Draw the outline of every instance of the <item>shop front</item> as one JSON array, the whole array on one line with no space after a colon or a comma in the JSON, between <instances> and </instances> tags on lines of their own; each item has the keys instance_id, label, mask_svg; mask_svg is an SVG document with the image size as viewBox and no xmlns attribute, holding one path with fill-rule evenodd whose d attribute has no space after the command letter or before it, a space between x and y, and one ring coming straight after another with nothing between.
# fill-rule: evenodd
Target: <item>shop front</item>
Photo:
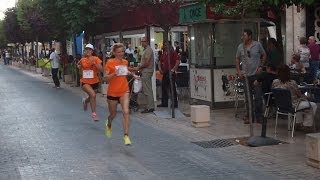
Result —
<instances>
[{"instance_id":1,"label":"shop front","mask_svg":"<svg viewBox=\"0 0 320 180\"><path fill-rule=\"evenodd\" d=\"M195 4L191 5L180 7L180 23L188 25L190 54L190 92L193 103L198 103L210 105L213 108L222 108L232 106L235 96L235 86L236 78L235 57L237 48L241 41L242 29L247 28L253 30L253 39L259 39L261 23L263 19L247 19L246 21L227 19L223 19L215 15L210 9L211 8L201 4Z\"/></svg>"},{"instance_id":2,"label":"shop front","mask_svg":"<svg viewBox=\"0 0 320 180\"><path fill-rule=\"evenodd\" d=\"M320 44L320 2L318 3L317 3L312 6L307 7L306 10L306 31L307 37L310 36L314 36L316 40L317 44Z\"/></svg>"}]
</instances>

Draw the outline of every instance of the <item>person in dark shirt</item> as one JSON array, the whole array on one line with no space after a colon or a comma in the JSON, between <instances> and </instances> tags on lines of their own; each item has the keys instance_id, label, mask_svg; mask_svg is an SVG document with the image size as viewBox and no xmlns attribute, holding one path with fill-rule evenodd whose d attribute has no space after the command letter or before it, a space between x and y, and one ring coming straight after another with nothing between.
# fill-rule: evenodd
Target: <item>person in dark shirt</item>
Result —
<instances>
[{"instance_id":1,"label":"person in dark shirt","mask_svg":"<svg viewBox=\"0 0 320 180\"><path fill-rule=\"evenodd\" d=\"M277 71L276 67L272 64L269 63L266 68L266 72L263 72L257 76L257 80L254 81L254 85L256 86L260 86L263 93L263 98L265 101L267 106L268 106L273 103L271 99L270 99L271 101L267 100L271 97L270 96L269 94L265 94L271 92L271 90L272 84L274 79L277 79ZM262 109L262 103L260 108ZM259 124L259 121L258 122Z\"/></svg>"},{"instance_id":2,"label":"person in dark shirt","mask_svg":"<svg viewBox=\"0 0 320 180\"><path fill-rule=\"evenodd\" d=\"M271 92L271 88L273 80L277 78L277 71L276 67L272 64L268 64L266 70L266 72L264 72L259 75L258 75L257 79L254 83L255 86L261 86L263 94L264 93L266 93Z\"/></svg>"},{"instance_id":3,"label":"person in dark shirt","mask_svg":"<svg viewBox=\"0 0 320 180\"><path fill-rule=\"evenodd\" d=\"M269 64L274 65L272 66L276 67L280 66L281 62L280 57L280 53L278 49L277 41L273 38L269 38L271 39L268 39L267 48L267 52L266 50L267 55L267 59Z\"/></svg>"}]
</instances>

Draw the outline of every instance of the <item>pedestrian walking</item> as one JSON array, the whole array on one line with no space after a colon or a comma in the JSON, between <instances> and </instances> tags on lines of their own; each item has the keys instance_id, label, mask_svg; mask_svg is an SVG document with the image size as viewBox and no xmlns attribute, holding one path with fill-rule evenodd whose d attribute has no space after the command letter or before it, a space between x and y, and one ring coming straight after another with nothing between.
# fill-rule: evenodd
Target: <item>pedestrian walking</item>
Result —
<instances>
[{"instance_id":1,"label":"pedestrian walking","mask_svg":"<svg viewBox=\"0 0 320 180\"><path fill-rule=\"evenodd\" d=\"M262 122L262 91L261 87L257 86L253 86L254 81L257 79L257 75L262 72L262 66L266 61L266 53L261 43L252 39L252 32L250 29L246 29L243 31L242 40L244 42L239 45L236 54L236 67L238 75L241 79L247 79L248 81L249 87L245 87L245 91L250 93L245 93L246 97L246 103L250 102L251 107L255 107L253 112L249 112L249 108L247 108L247 116L244 120L245 125L250 123L248 119L250 113L254 117L256 122ZM253 95L255 101L253 106ZM243 78L246 76L248 78ZM246 95L249 94L249 97ZM250 101L247 99L250 98Z\"/></svg>"},{"instance_id":2,"label":"pedestrian walking","mask_svg":"<svg viewBox=\"0 0 320 180\"><path fill-rule=\"evenodd\" d=\"M143 48L143 53L141 59L141 65L136 68L136 70L141 71L142 75L141 74L142 88L142 94L146 97L147 103L146 109L145 109L140 113L149 113L153 112L155 107L154 102L154 96L152 86L152 77L154 73L154 54L152 49L150 46L148 41L146 37L141 38L141 43Z\"/></svg>"},{"instance_id":3,"label":"pedestrian walking","mask_svg":"<svg viewBox=\"0 0 320 180\"><path fill-rule=\"evenodd\" d=\"M99 82L98 73L103 71L102 62L97 56L93 56L93 54L94 48L92 44L87 44L85 47L85 57L81 58L78 64L78 67L82 73L82 79L81 77L80 81L82 84L82 90L89 96L87 97L82 99L83 107L84 111L87 111L87 106L89 102L90 104L91 109L92 113L91 116L94 121L98 121L99 119L96 112L96 92L99 86Z\"/></svg>"},{"instance_id":4,"label":"pedestrian walking","mask_svg":"<svg viewBox=\"0 0 320 180\"><path fill-rule=\"evenodd\" d=\"M4 60L4 65L7 65L6 54L6 52L4 50L2 53L3 62Z\"/></svg>"},{"instance_id":5,"label":"pedestrian walking","mask_svg":"<svg viewBox=\"0 0 320 180\"><path fill-rule=\"evenodd\" d=\"M52 78L55 85L54 88L60 88L60 82L58 77L58 73L60 64L60 58L58 54L56 53L55 48L52 48L52 51L50 55L49 61L51 64L51 68Z\"/></svg>"},{"instance_id":6,"label":"pedestrian walking","mask_svg":"<svg viewBox=\"0 0 320 180\"><path fill-rule=\"evenodd\" d=\"M6 66L7 65L11 64L10 63L11 57L11 55L8 49L5 53Z\"/></svg>"},{"instance_id":7,"label":"pedestrian walking","mask_svg":"<svg viewBox=\"0 0 320 180\"><path fill-rule=\"evenodd\" d=\"M120 43L115 43L113 46L111 51L115 58L109 59L105 66L105 78L109 83L107 94L107 100L109 112L110 113L106 122L106 128L105 130L106 136L110 138L112 134L112 122L116 115L117 108L117 104L120 103L122 108L123 116L123 127L124 135L123 140L125 145L131 145L131 141L129 135L129 128L130 124L129 113L129 85L127 79L127 75L133 75L135 79L139 77L128 71L128 61L124 59L125 50L125 46Z\"/></svg>"}]
</instances>

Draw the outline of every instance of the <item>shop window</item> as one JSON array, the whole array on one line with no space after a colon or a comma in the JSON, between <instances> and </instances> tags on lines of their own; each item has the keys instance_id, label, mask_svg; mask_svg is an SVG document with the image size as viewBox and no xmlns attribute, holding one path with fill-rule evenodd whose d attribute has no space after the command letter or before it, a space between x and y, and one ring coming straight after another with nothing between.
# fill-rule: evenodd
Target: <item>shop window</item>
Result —
<instances>
[{"instance_id":1,"label":"shop window","mask_svg":"<svg viewBox=\"0 0 320 180\"><path fill-rule=\"evenodd\" d=\"M190 36L191 56L191 64L196 65L199 67L206 67L210 66L210 59L212 50L211 47L212 28L212 24L208 23L204 24L196 24L191 27L190 32Z\"/></svg>"},{"instance_id":2,"label":"shop window","mask_svg":"<svg viewBox=\"0 0 320 180\"><path fill-rule=\"evenodd\" d=\"M214 53L213 55L215 59L215 64L216 68L222 67L220 68L231 66L235 66L235 58L238 45L241 43L242 29L247 28L251 29L253 32L253 39L256 40L257 34L257 30L256 26L252 23L248 23L244 24L244 28L242 28L242 26L240 22L232 22L228 23L219 23L215 24L214 48Z\"/></svg>"}]
</instances>

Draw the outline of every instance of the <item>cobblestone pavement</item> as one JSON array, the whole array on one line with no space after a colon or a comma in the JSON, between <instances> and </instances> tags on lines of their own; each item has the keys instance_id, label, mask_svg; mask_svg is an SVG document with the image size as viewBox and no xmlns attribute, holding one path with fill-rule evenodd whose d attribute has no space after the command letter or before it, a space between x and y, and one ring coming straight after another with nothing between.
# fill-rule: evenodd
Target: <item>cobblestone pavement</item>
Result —
<instances>
[{"instance_id":1,"label":"cobblestone pavement","mask_svg":"<svg viewBox=\"0 0 320 180\"><path fill-rule=\"evenodd\" d=\"M202 131L187 126L186 119L175 119L171 120L159 119L153 115L142 116L138 113L132 115L132 123L131 134L133 146L127 147L122 144L121 115L119 114L113 125L113 139L107 139L104 135L104 121L94 122L90 120L89 113L82 112L81 101L81 91L77 88L71 88L64 85L62 89L53 89L51 81L38 75L22 72L12 68L0 65L0 160L0 179L29 179L33 180L42 179L152 179L264 179L320 179L318 170L306 167L300 163L295 164L282 161L272 147L262 148L249 148L238 145L220 149L203 149L190 141L207 140L219 138L219 134L211 133L209 128ZM103 104L104 99L99 97L98 113L103 120L108 114ZM282 148L286 146L278 146Z\"/></svg>"}]
</instances>

